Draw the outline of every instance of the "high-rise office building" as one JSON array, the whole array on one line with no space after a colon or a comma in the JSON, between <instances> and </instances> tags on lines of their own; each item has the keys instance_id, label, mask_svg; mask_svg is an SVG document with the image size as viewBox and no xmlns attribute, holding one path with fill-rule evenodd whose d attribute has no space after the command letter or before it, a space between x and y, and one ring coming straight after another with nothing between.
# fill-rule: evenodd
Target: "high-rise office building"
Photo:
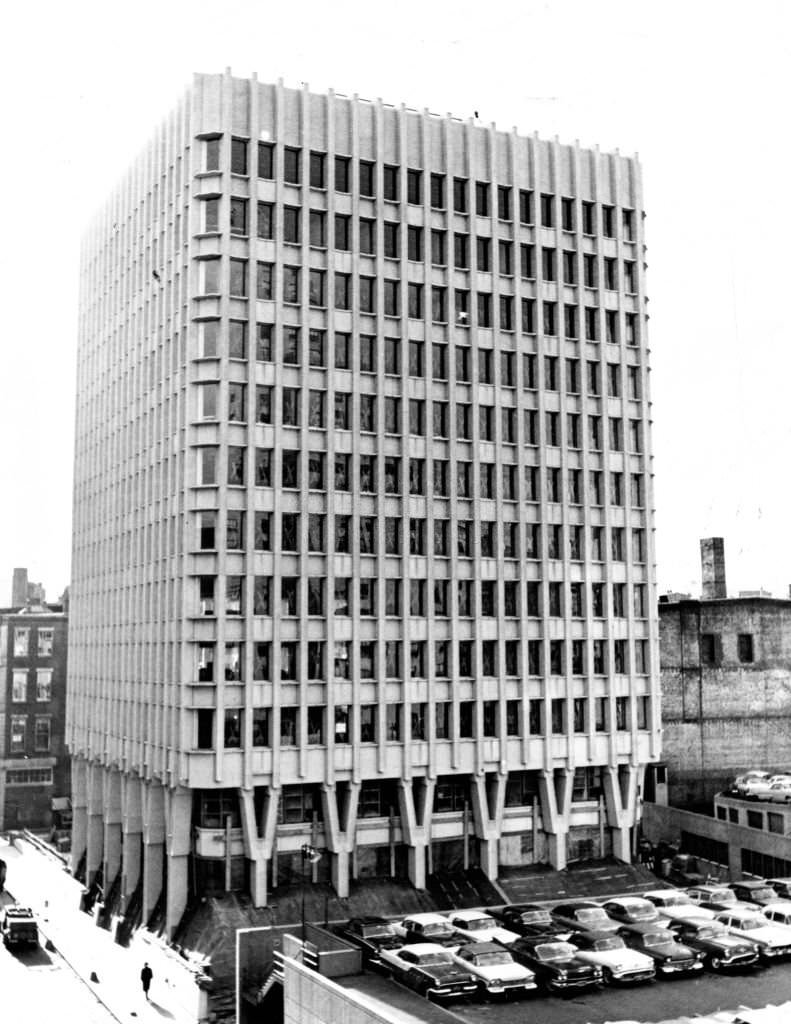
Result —
<instances>
[{"instance_id":1,"label":"high-rise office building","mask_svg":"<svg viewBox=\"0 0 791 1024\"><path fill-rule=\"evenodd\" d=\"M201 74L96 219L85 240L82 271L68 735L73 757L74 861L150 913L158 903L174 928L190 891L245 887L261 905L271 886L300 873L305 842L325 852L319 864L342 895L356 876L403 874L422 887L428 871L479 864L493 877L500 866L611 853L628 859L644 766L660 756L648 354L646 341L640 168L635 160L384 103L234 78Z\"/></svg>"}]
</instances>

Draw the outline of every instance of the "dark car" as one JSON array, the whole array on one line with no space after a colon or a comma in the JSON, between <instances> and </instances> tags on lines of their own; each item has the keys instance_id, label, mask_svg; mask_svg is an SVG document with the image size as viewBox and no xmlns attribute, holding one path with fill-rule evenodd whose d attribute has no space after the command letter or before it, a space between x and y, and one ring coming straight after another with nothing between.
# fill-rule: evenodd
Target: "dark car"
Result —
<instances>
[{"instance_id":1,"label":"dark car","mask_svg":"<svg viewBox=\"0 0 791 1024\"><path fill-rule=\"evenodd\" d=\"M564 992L599 986L602 981L602 970L577 958L577 948L569 943L558 938L544 937L522 937L512 944L509 948L514 960L529 968L535 973L537 981L549 992Z\"/></svg>"},{"instance_id":2,"label":"dark car","mask_svg":"<svg viewBox=\"0 0 791 1024\"><path fill-rule=\"evenodd\" d=\"M668 880L674 884L682 886L689 886L701 884L705 881L704 874L700 871L697 859L689 854L677 853L672 857L669 868Z\"/></svg>"},{"instance_id":3,"label":"dark car","mask_svg":"<svg viewBox=\"0 0 791 1024\"><path fill-rule=\"evenodd\" d=\"M362 950L364 962L369 966L381 966L380 950L384 948L393 949L403 946L403 940L396 935L390 922L383 918L372 916L355 917L342 925L336 926L335 931L338 936L357 946Z\"/></svg>"},{"instance_id":4,"label":"dark car","mask_svg":"<svg viewBox=\"0 0 791 1024\"><path fill-rule=\"evenodd\" d=\"M569 927L573 930L588 931L617 931L620 926L618 922L612 920L602 906L591 901L579 901L562 904L552 908L551 915L557 926Z\"/></svg>"},{"instance_id":5,"label":"dark car","mask_svg":"<svg viewBox=\"0 0 791 1024\"><path fill-rule=\"evenodd\" d=\"M577 948L577 958L601 969L603 982L607 984L630 984L654 981L656 972L653 959L629 947L620 935L611 933L589 932L574 932L569 939L570 943Z\"/></svg>"},{"instance_id":6,"label":"dark car","mask_svg":"<svg viewBox=\"0 0 791 1024\"><path fill-rule=\"evenodd\" d=\"M629 924L656 921L659 917L659 911L653 903L645 898L633 896L627 896L616 900L609 901L604 904L604 909L610 918L623 924Z\"/></svg>"},{"instance_id":7,"label":"dark car","mask_svg":"<svg viewBox=\"0 0 791 1024\"><path fill-rule=\"evenodd\" d=\"M478 990L478 981L472 974L460 968L454 961L451 953L443 947L432 943L417 943L398 948L381 950L382 963L395 979L428 998L446 1001L470 996Z\"/></svg>"},{"instance_id":8,"label":"dark car","mask_svg":"<svg viewBox=\"0 0 791 1024\"><path fill-rule=\"evenodd\" d=\"M687 918L671 922L669 928L683 944L704 954L704 963L714 970L721 970L755 966L759 963L759 951L757 946L748 941L730 934L725 926L719 921L702 918Z\"/></svg>"},{"instance_id":9,"label":"dark car","mask_svg":"<svg viewBox=\"0 0 791 1024\"><path fill-rule=\"evenodd\" d=\"M652 958L658 977L665 977L675 974L695 973L702 969L704 956L701 952L678 942L675 933L665 926L665 921L626 924L618 933L629 947Z\"/></svg>"},{"instance_id":10,"label":"dark car","mask_svg":"<svg viewBox=\"0 0 791 1024\"><path fill-rule=\"evenodd\" d=\"M734 892L738 900L751 903L762 907L777 900L777 892L768 882L756 880L750 881L730 882L730 887Z\"/></svg>"},{"instance_id":11,"label":"dark car","mask_svg":"<svg viewBox=\"0 0 791 1024\"><path fill-rule=\"evenodd\" d=\"M498 912L490 912L501 921L505 927L524 936L540 936L553 935L557 933L557 924L553 920L549 910L534 904L524 903L520 904L507 905Z\"/></svg>"},{"instance_id":12,"label":"dark car","mask_svg":"<svg viewBox=\"0 0 791 1024\"><path fill-rule=\"evenodd\" d=\"M778 898L787 900L791 899L791 878L785 877L780 878L775 878L767 879L767 884L773 886Z\"/></svg>"}]
</instances>

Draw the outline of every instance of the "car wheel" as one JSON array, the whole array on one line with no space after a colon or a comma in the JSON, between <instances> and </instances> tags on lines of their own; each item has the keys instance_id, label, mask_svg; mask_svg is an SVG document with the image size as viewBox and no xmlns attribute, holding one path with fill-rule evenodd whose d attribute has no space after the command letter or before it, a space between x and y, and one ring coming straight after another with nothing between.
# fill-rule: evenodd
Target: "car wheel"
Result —
<instances>
[{"instance_id":1,"label":"car wheel","mask_svg":"<svg viewBox=\"0 0 791 1024\"><path fill-rule=\"evenodd\" d=\"M710 959L710 965L713 970L717 970L721 969L722 965L722 960L720 957L712 956Z\"/></svg>"},{"instance_id":2,"label":"car wheel","mask_svg":"<svg viewBox=\"0 0 791 1024\"><path fill-rule=\"evenodd\" d=\"M614 980L613 975L611 970L603 966L602 971L602 979L604 984L608 985L612 985Z\"/></svg>"}]
</instances>

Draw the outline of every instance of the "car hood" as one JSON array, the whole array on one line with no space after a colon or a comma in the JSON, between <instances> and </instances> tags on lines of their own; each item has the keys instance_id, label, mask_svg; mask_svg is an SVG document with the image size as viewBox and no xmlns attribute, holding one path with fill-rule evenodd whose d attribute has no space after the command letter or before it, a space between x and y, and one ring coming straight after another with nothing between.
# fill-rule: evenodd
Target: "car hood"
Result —
<instances>
[{"instance_id":1,"label":"car hood","mask_svg":"<svg viewBox=\"0 0 791 1024\"><path fill-rule=\"evenodd\" d=\"M516 963L507 964L475 967L470 969L479 976L488 980L517 981L531 982L535 976L531 970Z\"/></svg>"},{"instance_id":2,"label":"car hood","mask_svg":"<svg viewBox=\"0 0 791 1024\"><path fill-rule=\"evenodd\" d=\"M514 942L520 937L518 933L499 926L496 926L489 929L465 933L476 942L499 942L503 944L509 944Z\"/></svg>"},{"instance_id":3,"label":"car hood","mask_svg":"<svg viewBox=\"0 0 791 1024\"><path fill-rule=\"evenodd\" d=\"M731 929L749 941L755 940L761 942L770 944L772 946L787 946L791 945L791 929L787 930L776 926L769 925L754 929L747 931L743 931L735 926Z\"/></svg>"},{"instance_id":4,"label":"car hood","mask_svg":"<svg viewBox=\"0 0 791 1024\"><path fill-rule=\"evenodd\" d=\"M448 983L461 982L468 981L471 977L470 972L461 968L454 964L443 965L417 965L419 970L441 982Z\"/></svg>"},{"instance_id":5,"label":"car hood","mask_svg":"<svg viewBox=\"0 0 791 1024\"><path fill-rule=\"evenodd\" d=\"M625 948L605 951L582 950L576 955L579 959L589 963L616 968L653 969L653 963L650 958L640 952Z\"/></svg>"}]
</instances>

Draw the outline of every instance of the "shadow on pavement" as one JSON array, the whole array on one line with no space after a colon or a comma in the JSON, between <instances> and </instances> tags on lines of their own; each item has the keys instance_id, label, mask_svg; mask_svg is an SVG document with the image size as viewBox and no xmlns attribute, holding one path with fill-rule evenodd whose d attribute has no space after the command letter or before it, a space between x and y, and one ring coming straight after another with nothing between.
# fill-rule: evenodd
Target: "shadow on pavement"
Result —
<instances>
[{"instance_id":1,"label":"shadow on pavement","mask_svg":"<svg viewBox=\"0 0 791 1024\"><path fill-rule=\"evenodd\" d=\"M149 1004L160 1016L166 1019L175 1019L175 1015L152 999L150 999Z\"/></svg>"},{"instance_id":2,"label":"shadow on pavement","mask_svg":"<svg viewBox=\"0 0 791 1024\"><path fill-rule=\"evenodd\" d=\"M53 962L51 957L44 948L39 946L35 949L21 949L14 952L13 954L18 961L29 967L50 966Z\"/></svg>"}]
</instances>

